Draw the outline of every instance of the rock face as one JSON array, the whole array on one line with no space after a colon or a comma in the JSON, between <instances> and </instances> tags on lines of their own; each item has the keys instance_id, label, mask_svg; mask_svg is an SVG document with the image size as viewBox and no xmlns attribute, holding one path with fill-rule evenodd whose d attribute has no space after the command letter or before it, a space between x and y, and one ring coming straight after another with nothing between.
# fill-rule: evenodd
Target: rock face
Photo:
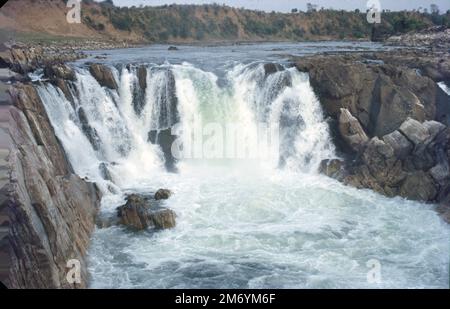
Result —
<instances>
[{"instance_id":1,"label":"rock face","mask_svg":"<svg viewBox=\"0 0 450 309\"><path fill-rule=\"evenodd\" d=\"M345 163L335 159L322 162L320 172L350 185L360 188L369 188L387 196L400 196L413 200L437 203L441 205L440 212L446 215L450 223L450 162L450 130L449 126L450 104L449 97L437 86L436 81L450 73L450 66L446 66L447 60L442 59L435 63L433 59L426 55L414 58L415 54L403 57L403 53L390 52L340 56L318 56L298 59L297 66L300 70L309 72L311 83L323 106L325 114L332 119L332 134ZM414 64L416 58L416 64L422 68L429 66L435 74L421 74Z\"/></svg>"},{"instance_id":2,"label":"rock face","mask_svg":"<svg viewBox=\"0 0 450 309\"><path fill-rule=\"evenodd\" d=\"M138 230L142 230L147 228L164 229L175 227L175 214L172 210L164 208L153 208L148 198L137 194L132 194L127 197L127 203L117 209L120 224L128 226Z\"/></svg>"},{"instance_id":3,"label":"rock face","mask_svg":"<svg viewBox=\"0 0 450 309\"><path fill-rule=\"evenodd\" d=\"M40 67L44 67L48 65L52 65L58 63L62 63L68 61L73 61L87 56L81 52L77 52L71 49L65 50L54 50L50 47L46 47L38 45L30 45L19 44L0 48L0 63L6 63L10 69L21 74L24 74L35 70Z\"/></svg>"},{"instance_id":4,"label":"rock face","mask_svg":"<svg viewBox=\"0 0 450 309\"><path fill-rule=\"evenodd\" d=\"M101 64L92 64L89 66L89 70L91 74L98 82L101 86L110 88L111 89L118 89L118 86L115 79L113 74L109 68Z\"/></svg>"},{"instance_id":5,"label":"rock face","mask_svg":"<svg viewBox=\"0 0 450 309\"><path fill-rule=\"evenodd\" d=\"M368 140L367 136L359 122L347 109L342 108L340 113L339 120L339 131L344 140L354 151L358 151Z\"/></svg>"},{"instance_id":6,"label":"rock face","mask_svg":"<svg viewBox=\"0 0 450 309\"><path fill-rule=\"evenodd\" d=\"M83 288L87 286L88 277L85 256L88 247L100 201L101 195L95 184L87 182L74 174L54 133L42 103L32 85L18 85L13 92L13 99L15 106L0 106L0 165L0 222L2 229L0 244L1 249L0 262L0 280L10 288ZM75 259L80 263L80 283L69 283L66 277L70 268L66 268L68 261Z\"/></svg>"},{"instance_id":7,"label":"rock face","mask_svg":"<svg viewBox=\"0 0 450 309\"><path fill-rule=\"evenodd\" d=\"M448 104L448 97L431 78L418 75L416 71L405 67L399 67L394 65L363 63L361 57L351 56L315 56L307 58L301 58L297 60L297 66L299 70L309 72L311 84L318 95L326 114L335 119L339 117L341 108L347 109L360 123L362 127L369 137L377 136L381 137L394 131L409 117L422 122L426 120L437 120L447 125L450 124L450 104Z\"/></svg>"},{"instance_id":8,"label":"rock face","mask_svg":"<svg viewBox=\"0 0 450 309\"><path fill-rule=\"evenodd\" d=\"M157 200L168 199L172 194L172 192L170 190L166 189L160 189L155 193L154 197L156 201Z\"/></svg>"},{"instance_id":9,"label":"rock face","mask_svg":"<svg viewBox=\"0 0 450 309\"><path fill-rule=\"evenodd\" d=\"M448 191L450 187L449 161L450 155L450 129L435 121L429 121L422 123L412 119L407 119L398 130L384 136L381 140L377 137L372 138L360 153L361 159L348 169L349 175L344 179L345 183L362 188L370 188L388 196L401 196L413 200L433 202L442 202L449 199Z\"/></svg>"}]
</instances>

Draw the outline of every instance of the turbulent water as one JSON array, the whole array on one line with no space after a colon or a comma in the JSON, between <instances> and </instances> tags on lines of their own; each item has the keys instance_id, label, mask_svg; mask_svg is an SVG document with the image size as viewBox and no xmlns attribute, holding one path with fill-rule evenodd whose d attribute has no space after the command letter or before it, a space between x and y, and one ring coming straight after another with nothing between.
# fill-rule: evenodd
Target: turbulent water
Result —
<instances>
[{"instance_id":1,"label":"turbulent water","mask_svg":"<svg viewBox=\"0 0 450 309\"><path fill-rule=\"evenodd\" d=\"M163 204L177 212L177 226L171 230L132 232L119 226L96 230L89 254L89 269L92 276L91 287L96 288L346 288L414 288L449 287L449 230L430 206L397 198L389 199L367 190L355 190L316 173L322 159L335 157L327 123L306 74L280 64L272 65L257 61L234 61L221 64L219 72L189 63L145 64L147 88L141 89L138 76L139 64L111 66L119 86L118 91L101 87L83 66L77 66L77 79L70 87L75 102L68 101L60 90L45 82L37 87L51 121L76 173L98 183L105 194L102 203L102 216L113 215L116 207L124 203L124 195L131 192L150 193L161 187L170 188L176 194ZM223 143L213 149L205 147L206 131L198 149L196 132L199 122L203 125L213 123L224 129L230 123L238 125L238 145L244 145L242 156L233 156L236 144ZM167 155L159 145L152 143L150 135L161 136L163 131L179 125L183 131L178 137L184 151L191 150L176 162L177 173L166 172ZM265 147L271 128L275 124L280 133L275 148ZM225 129L220 136L229 136Z\"/></svg>"},{"instance_id":2,"label":"turbulent water","mask_svg":"<svg viewBox=\"0 0 450 309\"><path fill-rule=\"evenodd\" d=\"M449 96L450 94L450 88L443 82L439 82L438 84L441 89L445 91Z\"/></svg>"}]
</instances>

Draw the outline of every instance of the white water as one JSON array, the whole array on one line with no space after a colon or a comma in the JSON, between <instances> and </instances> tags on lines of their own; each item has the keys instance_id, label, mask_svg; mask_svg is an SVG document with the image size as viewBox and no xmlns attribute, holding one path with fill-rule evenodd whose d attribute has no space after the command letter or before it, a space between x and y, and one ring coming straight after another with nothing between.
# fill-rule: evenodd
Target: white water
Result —
<instances>
[{"instance_id":1,"label":"white water","mask_svg":"<svg viewBox=\"0 0 450 309\"><path fill-rule=\"evenodd\" d=\"M450 95L450 88L443 82L439 82L438 84L441 89L449 95Z\"/></svg>"},{"instance_id":2,"label":"white water","mask_svg":"<svg viewBox=\"0 0 450 309\"><path fill-rule=\"evenodd\" d=\"M129 288L350 288L404 287L411 288L449 287L449 229L429 206L397 198L389 199L369 191L352 189L316 173L320 161L334 156L334 149L318 101L310 87L307 75L290 69L265 76L262 64L237 65L229 69L224 81L214 74L185 63L181 65L148 66L145 102L140 113L135 112L133 95L138 84L134 68L115 71L120 86L117 92L100 87L87 71L79 69L77 75L75 109L59 90L48 84L38 89L53 125L77 173L101 184L105 196L102 202L102 214L112 214L124 200L124 192L150 193L161 187L171 188L176 194L164 204L178 214L176 228L158 232L147 231L135 233L119 226L96 230L89 255L92 287ZM196 121L241 124L249 153L257 153L261 137L256 134L258 123L289 123L280 142L280 152L286 156L284 168L278 169L278 158L251 160L180 160L178 174L164 172L164 158L158 147L147 142L148 130L165 129L176 121L166 99L169 82L168 69L172 71L175 82L179 119L184 129L195 129ZM80 107L85 110L89 125L96 130L101 146L95 151L83 131L75 110ZM367 282L368 260L380 261L382 278L380 283ZM101 162L107 162L114 182L103 180L98 168Z\"/></svg>"}]
</instances>

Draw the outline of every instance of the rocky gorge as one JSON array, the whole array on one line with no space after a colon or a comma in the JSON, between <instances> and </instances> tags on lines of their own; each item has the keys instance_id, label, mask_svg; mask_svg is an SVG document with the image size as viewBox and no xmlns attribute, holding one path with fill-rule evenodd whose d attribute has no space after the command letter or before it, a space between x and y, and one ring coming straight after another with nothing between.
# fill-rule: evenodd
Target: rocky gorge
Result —
<instances>
[{"instance_id":1,"label":"rocky gorge","mask_svg":"<svg viewBox=\"0 0 450 309\"><path fill-rule=\"evenodd\" d=\"M439 210L448 222L449 218L449 142L450 100L448 95L438 86L438 82L448 82L449 62L447 53L432 53L412 50L382 53L367 53L347 55L333 55L298 59L296 64L299 69L309 72L311 83L317 92L326 114L330 118L334 139L343 159L328 160L321 163L321 172L352 186L363 188L369 188L387 196L400 196L414 200L436 203L440 205Z\"/></svg>"},{"instance_id":2,"label":"rocky gorge","mask_svg":"<svg viewBox=\"0 0 450 309\"><path fill-rule=\"evenodd\" d=\"M324 54L292 59L295 67L300 71L308 73L311 85L318 97L330 127L339 158L330 158L321 163L320 172L351 186L371 189L389 197L400 196L408 199L439 204L438 209L446 220L450 221L450 97L438 86L438 82L448 82L450 74L448 53L409 50L372 53ZM2 237L0 243L2 249L0 279L10 288L83 288L88 286L86 255L95 226L102 227L119 224L128 226L134 230L171 228L175 226L175 212L159 205L159 201L169 198L172 192L161 189L151 196L132 194L127 196L126 203L118 208L113 219L99 220L98 213L102 196L101 191L95 183L76 175L64 149L56 135L34 83L23 76L20 80L14 80L9 90L11 100L0 105L1 163L1 188L0 193ZM32 50L11 48L2 56L2 63L10 70L22 74L41 68L46 81L59 88L69 102L74 103L72 84L76 79L73 68L63 63L83 57L78 52L63 56L42 56L42 50ZM110 67L99 63L88 63L86 67L98 83L109 90L116 90L120 88ZM67 261L73 259L81 261L82 284L69 284L66 279ZM100 134L89 124L84 109L77 110L84 133L95 149ZM283 69L275 64L264 66L268 76ZM143 70L139 70L138 79L141 89L148 87ZM101 168L104 180L113 178L105 164ZM176 105L176 98L170 98L171 104ZM174 83L172 74L169 79Z\"/></svg>"}]
</instances>

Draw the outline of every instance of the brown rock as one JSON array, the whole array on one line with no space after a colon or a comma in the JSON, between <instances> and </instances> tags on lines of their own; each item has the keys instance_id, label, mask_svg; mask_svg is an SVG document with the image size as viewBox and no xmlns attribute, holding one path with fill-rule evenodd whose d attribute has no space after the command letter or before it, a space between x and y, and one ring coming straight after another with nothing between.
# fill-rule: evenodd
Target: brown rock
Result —
<instances>
[{"instance_id":1,"label":"brown rock","mask_svg":"<svg viewBox=\"0 0 450 309\"><path fill-rule=\"evenodd\" d=\"M96 185L88 182L73 174L70 166L58 141L42 105L32 86L19 85L14 94L15 106L0 106L0 135L7 140L7 166L1 166L0 170L8 170L7 177L0 178L0 223L4 232L0 236L1 253L0 257L0 280L10 288L86 288L88 280L87 265L85 257L94 227L95 218L100 202L101 195ZM66 278L68 270L67 262L72 259L76 259L80 262L81 280L79 284L69 283Z\"/></svg>"},{"instance_id":2,"label":"brown rock","mask_svg":"<svg viewBox=\"0 0 450 309\"><path fill-rule=\"evenodd\" d=\"M339 131L345 142L355 151L359 151L368 140L367 136L359 122L347 109L341 108L339 119Z\"/></svg>"},{"instance_id":3,"label":"brown rock","mask_svg":"<svg viewBox=\"0 0 450 309\"><path fill-rule=\"evenodd\" d=\"M167 199L173 194L170 190L166 189L160 189L155 193L154 197L156 200Z\"/></svg>"},{"instance_id":4,"label":"brown rock","mask_svg":"<svg viewBox=\"0 0 450 309\"><path fill-rule=\"evenodd\" d=\"M101 86L110 88L111 89L118 89L118 86L115 79L113 74L109 68L101 64L91 64L89 68L89 70L92 76L98 81Z\"/></svg>"},{"instance_id":5,"label":"brown rock","mask_svg":"<svg viewBox=\"0 0 450 309\"><path fill-rule=\"evenodd\" d=\"M152 208L148 198L137 194L131 194L127 199L127 203L124 205L118 208L118 216L120 219L120 223L138 230L142 230L151 227L149 228L163 229L175 227L175 214L172 210L164 208Z\"/></svg>"},{"instance_id":6,"label":"brown rock","mask_svg":"<svg viewBox=\"0 0 450 309\"><path fill-rule=\"evenodd\" d=\"M436 186L433 181L431 177L426 173L422 171L418 171L407 176L405 181L401 187L399 192L400 196L413 200L424 201L433 201L437 194Z\"/></svg>"}]
</instances>

